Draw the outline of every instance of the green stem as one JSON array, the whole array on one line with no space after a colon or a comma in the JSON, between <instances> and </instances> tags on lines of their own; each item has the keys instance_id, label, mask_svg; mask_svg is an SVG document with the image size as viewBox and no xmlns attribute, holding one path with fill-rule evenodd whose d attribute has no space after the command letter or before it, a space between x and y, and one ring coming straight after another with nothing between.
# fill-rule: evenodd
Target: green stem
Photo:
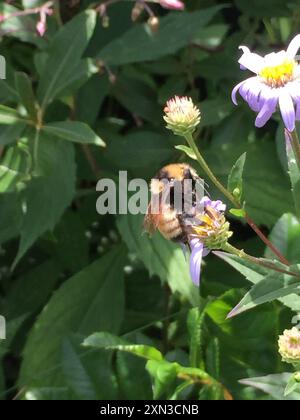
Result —
<instances>
[{"instance_id":1,"label":"green stem","mask_svg":"<svg viewBox=\"0 0 300 420\"><path fill-rule=\"evenodd\" d=\"M289 275L300 279L300 273L291 272L291 271L280 268L270 262L264 260L250 255L248 254L243 250L236 248L227 242L226 245L223 246L222 250L243 259L255 264L263 267L280 273Z\"/></svg>"},{"instance_id":2,"label":"green stem","mask_svg":"<svg viewBox=\"0 0 300 420\"><path fill-rule=\"evenodd\" d=\"M214 184L223 194L236 208L243 209L243 206L236 199L222 184L217 178L212 171L206 162L196 145L192 134L185 134L185 138L188 144L194 153L199 163L204 171L210 179ZM264 234L249 216L246 212L245 215L245 219L249 225L270 250L278 257L279 261L285 265L289 266L290 264L289 262Z\"/></svg>"},{"instance_id":3,"label":"green stem","mask_svg":"<svg viewBox=\"0 0 300 420\"><path fill-rule=\"evenodd\" d=\"M61 17L60 8L60 4L59 0L55 0L54 3L54 13L57 23L59 27L63 26L63 22Z\"/></svg>"},{"instance_id":4,"label":"green stem","mask_svg":"<svg viewBox=\"0 0 300 420\"><path fill-rule=\"evenodd\" d=\"M298 165L300 171L300 143L299 138L297 132L297 130L296 129L291 132L289 132L292 146L296 158Z\"/></svg>"},{"instance_id":5,"label":"green stem","mask_svg":"<svg viewBox=\"0 0 300 420\"><path fill-rule=\"evenodd\" d=\"M190 147L193 151L195 154L200 165L207 175L215 185L223 194L224 196L238 208L242 208L242 207L239 202L237 202L233 195L226 189L216 177L213 173L203 157L199 151L199 150L196 145L192 134L187 134L185 137Z\"/></svg>"},{"instance_id":6,"label":"green stem","mask_svg":"<svg viewBox=\"0 0 300 420\"><path fill-rule=\"evenodd\" d=\"M36 128L36 132L34 140L33 149L33 156L34 172L37 168L38 162L38 153L40 137L40 129L38 128Z\"/></svg>"}]
</instances>

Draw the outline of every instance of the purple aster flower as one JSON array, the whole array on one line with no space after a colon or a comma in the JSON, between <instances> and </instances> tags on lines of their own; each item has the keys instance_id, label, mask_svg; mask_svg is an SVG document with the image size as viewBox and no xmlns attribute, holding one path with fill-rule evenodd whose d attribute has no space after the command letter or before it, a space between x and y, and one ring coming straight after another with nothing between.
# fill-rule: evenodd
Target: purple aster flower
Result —
<instances>
[{"instance_id":1,"label":"purple aster flower","mask_svg":"<svg viewBox=\"0 0 300 420\"><path fill-rule=\"evenodd\" d=\"M192 281L196 286L200 286L202 258L208 255L211 249L218 249L222 248L222 244L227 241L231 233L229 230L229 225L226 221L223 213L226 209L226 205L219 200L213 201L208 197L205 197L200 201L200 205L203 210L200 214L194 217L189 223L190 231L189 246L191 251L190 260L190 273Z\"/></svg>"},{"instance_id":2,"label":"purple aster flower","mask_svg":"<svg viewBox=\"0 0 300 420\"><path fill-rule=\"evenodd\" d=\"M300 46L300 35L297 35L291 42L286 51L274 52L263 57L250 51L248 47L242 45L240 48L244 53L238 61L242 69L246 68L256 75L247 79L238 84L233 90L232 95L232 99L235 105L237 105L237 92L239 92L243 99L249 104L250 108L258 114L255 123L256 127L261 127L265 125L279 106L284 123L287 129L292 132L295 128L295 121L300 119L300 66L295 59L297 53Z\"/></svg>"}]
</instances>

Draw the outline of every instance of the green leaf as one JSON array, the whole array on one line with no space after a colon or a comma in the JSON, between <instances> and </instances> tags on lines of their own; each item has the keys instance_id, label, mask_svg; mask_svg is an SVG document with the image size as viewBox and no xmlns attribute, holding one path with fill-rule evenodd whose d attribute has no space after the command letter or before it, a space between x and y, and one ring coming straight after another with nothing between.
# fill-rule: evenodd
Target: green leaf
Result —
<instances>
[{"instance_id":1,"label":"green leaf","mask_svg":"<svg viewBox=\"0 0 300 420\"><path fill-rule=\"evenodd\" d=\"M5 146L13 143L19 140L26 126L25 122L18 122L8 125L4 125L0 126L0 144L1 146Z\"/></svg>"},{"instance_id":2,"label":"green leaf","mask_svg":"<svg viewBox=\"0 0 300 420\"><path fill-rule=\"evenodd\" d=\"M26 204L26 208L21 229L21 239L18 253L14 263L14 266L19 262L26 252L40 236L48 230L52 230L59 220L66 208L71 202L74 196L75 188L75 172L74 151L71 144L64 142L55 141L54 139L49 140L48 138L42 135L40 140L38 158L39 170L43 176L34 178L28 183L23 197Z\"/></svg>"},{"instance_id":3,"label":"green leaf","mask_svg":"<svg viewBox=\"0 0 300 420\"><path fill-rule=\"evenodd\" d=\"M54 236L54 242L49 245L49 252L54 255L63 270L67 270L71 273L76 273L89 264L89 241L87 240L85 227L78 213L71 211L67 211L62 219L57 226L53 234Z\"/></svg>"},{"instance_id":4,"label":"green leaf","mask_svg":"<svg viewBox=\"0 0 300 420\"><path fill-rule=\"evenodd\" d=\"M146 345L138 345L130 344L125 340L108 333L100 332L101 333L96 333L90 336L84 340L83 345L87 347L110 350L115 350L127 352L146 359L149 360L159 361L163 359L162 355L156 348Z\"/></svg>"},{"instance_id":5,"label":"green leaf","mask_svg":"<svg viewBox=\"0 0 300 420\"><path fill-rule=\"evenodd\" d=\"M117 223L120 232L124 240L127 244L130 250L138 255L149 271L150 275L157 274L163 281L167 281L173 293L178 292L187 299L194 305L198 305L198 290L193 284L190 278L188 264L180 247L162 237L158 232L151 238L145 233L143 233L143 220L142 215L127 215L119 218Z\"/></svg>"},{"instance_id":6,"label":"green leaf","mask_svg":"<svg viewBox=\"0 0 300 420\"><path fill-rule=\"evenodd\" d=\"M48 260L33 268L23 275L19 276L13 284L8 292L4 308L4 312L9 320L10 319L16 318L24 314L31 314L40 309L47 301L59 279L60 272L59 267L55 262Z\"/></svg>"},{"instance_id":7,"label":"green leaf","mask_svg":"<svg viewBox=\"0 0 300 420\"><path fill-rule=\"evenodd\" d=\"M9 80L4 80L0 79L0 101L5 103L8 102L17 102L18 100L18 94L14 86L9 83Z\"/></svg>"},{"instance_id":8,"label":"green leaf","mask_svg":"<svg viewBox=\"0 0 300 420\"><path fill-rule=\"evenodd\" d=\"M197 158L195 154L191 148L187 146L183 145L177 145L179 146L175 146L175 149L179 150L183 152L190 158L194 160L197 160Z\"/></svg>"},{"instance_id":9,"label":"green leaf","mask_svg":"<svg viewBox=\"0 0 300 420\"><path fill-rule=\"evenodd\" d=\"M292 294L300 295L300 283L298 278L293 277L281 274L282 273L272 273L267 276L262 280L251 288L251 289L244 297L238 305L232 310L228 316L230 318L242 313L259 305L279 299ZM299 271L300 265L297 270ZM296 271L295 267L293 271Z\"/></svg>"},{"instance_id":10,"label":"green leaf","mask_svg":"<svg viewBox=\"0 0 300 420\"><path fill-rule=\"evenodd\" d=\"M104 147L105 145L104 141L86 124L78 121L65 121L61 122L56 122L48 124L42 127L42 131L52 136L60 138L69 141L77 143L86 144L92 144Z\"/></svg>"},{"instance_id":11,"label":"green leaf","mask_svg":"<svg viewBox=\"0 0 300 420\"><path fill-rule=\"evenodd\" d=\"M136 77L127 77L121 74L117 79L112 88L112 94L122 105L125 109L129 110L132 114L136 115L156 125L161 121L161 111L157 104L157 95L155 90L142 81L137 79Z\"/></svg>"},{"instance_id":12,"label":"green leaf","mask_svg":"<svg viewBox=\"0 0 300 420\"><path fill-rule=\"evenodd\" d=\"M290 373L282 373L280 374L276 374L268 375L263 377L259 377L246 379L239 381L242 385L250 386L259 390L260 390L269 395L276 400L300 400L300 389L297 389L291 393L286 397L284 397L284 393L286 388L286 384L289 382L291 375Z\"/></svg>"},{"instance_id":13,"label":"green leaf","mask_svg":"<svg viewBox=\"0 0 300 420\"><path fill-rule=\"evenodd\" d=\"M10 192L14 191L21 182L25 181L30 179L29 172L31 168L31 157L25 145L21 145L11 147L7 150L3 159L0 165L0 193L6 192Z\"/></svg>"},{"instance_id":14,"label":"green leaf","mask_svg":"<svg viewBox=\"0 0 300 420\"><path fill-rule=\"evenodd\" d=\"M272 142L261 139L254 143L246 143L241 141L241 135L239 130L234 130L233 125L233 121L229 121L225 134L221 129L220 136L220 140L226 138L231 139L237 131L238 139L233 143L227 143L222 149L222 145L218 143L214 144L211 150L204 155L216 176L224 183L226 182L226 176L230 173L233 162L247 149L247 158L244 169L243 177L244 187L244 195L246 203L246 211L255 222L255 224L268 226L270 229L282 214L292 211L293 207L292 199L289 188L289 182L288 178L282 169ZM242 126L247 124L242 119Z\"/></svg>"},{"instance_id":15,"label":"green leaf","mask_svg":"<svg viewBox=\"0 0 300 420\"><path fill-rule=\"evenodd\" d=\"M264 17L276 17L289 16L289 9L286 4L285 0L266 0L263 5L260 0L252 0L250 4L247 0L235 0L236 5L241 11L247 15L261 18Z\"/></svg>"},{"instance_id":16,"label":"green leaf","mask_svg":"<svg viewBox=\"0 0 300 420\"><path fill-rule=\"evenodd\" d=\"M145 361L142 359L137 359L135 356L128 353L118 352L116 356L116 364L118 381L121 395L120 399L133 400L139 399L140 400L147 400L152 399L152 389L150 377L148 373L145 368Z\"/></svg>"},{"instance_id":17,"label":"green leaf","mask_svg":"<svg viewBox=\"0 0 300 420\"><path fill-rule=\"evenodd\" d=\"M300 260L300 224L298 219L294 215L290 214L284 214L277 222L273 228L269 236L270 241L275 245L278 249L292 264L297 264ZM267 258L274 258L273 252L266 247L265 256Z\"/></svg>"},{"instance_id":18,"label":"green leaf","mask_svg":"<svg viewBox=\"0 0 300 420\"><path fill-rule=\"evenodd\" d=\"M166 162L171 161L176 153L170 140L161 135L151 131L141 130L138 132L131 133L125 136L112 136L104 152L106 157L110 163L121 170L138 170L141 176L142 170L148 167L158 167Z\"/></svg>"},{"instance_id":19,"label":"green leaf","mask_svg":"<svg viewBox=\"0 0 300 420\"><path fill-rule=\"evenodd\" d=\"M55 98L61 98L67 96L73 96L76 91L87 82L92 75L99 73L99 69L94 63L92 59L86 58L88 59L82 59L73 70L71 74L66 74L61 77L59 85L56 88L55 92L52 93Z\"/></svg>"},{"instance_id":20,"label":"green leaf","mask_svg":"<svg viewBox=\"0 0 300 420\"><path fill-rule=\"evenodd\" d=\"M22 206L19 194L12 193L10 194L0 194L0 245L7 241L17 236L21 228L22 220Z\"/></svg>"},{"instance_id":21,"label":"green leaf","mask_svg":"<svg viewBox=\"0 0 300 420\"><path fill-rule=\"evenodd\" d=\"M229 210L230 213L236 217L240 218L244 218L246 214L246 211L243 209L233 209L233 208Z\"/></svg>"},{"instance_id":22,"label":"green leaf","mask_svg":"<svg viewBox=\"0 0 300 420\"><path fill-rule=\"evenodd\" d=\"M246 153L244 153L236 162L232 168L228 178L228 190L240 201L242 197L243 191L243 173L246 160Z\"/></svg>"},{"instance_id":23,"label":"green leaf","mask_svg":"<svg viewBox=\"0 0 300 420\"><path fill-rule=\"evenodd\" d=\"M20 116L17 111L13 109L3 105L0 105L0 124L8 125L20 122L24 124L24 123L28 122Z\"/></svg>"},{"instance_id":24,"label":"green leaf","mask_svg":"<svg viewBox=\"0 0 300 420\"><path fill-rule=\"evenodd\" d=\"M160 31L154 35L147 24L136 25L120 37L110 42L99 52L98 57L106 63L110 65L120 65L124 64L144 61L155 60L166 55L172 54L190 43L190 42L200 29L209 23L210 21L224 6L222 5L190 13L170 14L160 20Z\"/></svg>"},{"instance_id":25,"label":"green leaf","mask_svg":"<svg viewBox=\"0 0 300 420\"><path fill-rule=\"evenodd\" d=\"M286 152L287 154L289 174L291 182L293 196L295 205L296 213L300 218L300 171L297 162L291 143L289 139L286 139Z\"/></svg>"},{"instance_id":26,"label":"green leaf","mask_svg":"<svg viewBox=\"0 0 300 420\"><path fill-rule=\"evenodd\" d=\"M296 380L295 375L297 375L297 373L292 375L291 376L289 380L285 389L284 396L286 397L298 389L300 392L300 384L298 380Z\"/></svg>"},{"instance_id":27,"label":"green leaf","mask_svg":"<svg viewBox=\"0 0 300 420\"><path fill-rule=\"evenodd\" d=\"M60 30L55 36L52 41L49 50L49 55L44 67L38 88L38 98L42 109L44 110L48 104L54 100L61 91L65 89L66 81L70 78L74 78L74 73L78 68L79 63L93 33L96 21L96 11L90 10L77 16L64 26Z\"/></svg>"},{"instance_id":28,"label":"green leaf","mask_svg":"<svg viewBox=\"0 0 300 420\"><path fill-rule=\"evenodd\" d=\"M234 268L242 274L252 283L256 285L269 275L274 275L274 271L244 260L232 255L217 251L214 251L214 255L215 254L224 260L228 263ZM283 297L279 299L284 305L288 307L294 311L299 312L300 310L300 298L294 294ZM277 264L279 268L287 268L279 263L275 260L264 260L276 265Z\"/></svg>"},{"instance_id":29,"label":"green leaf","mask_svg":"<svg viewBox=\"0 0 300 420\"><path fill-rule=\"evenodd\" d=\"M198 308L194 308L189 311L187 322L188 330L190 338L190 367L203 367L202 334L203 325L205 313L204 310L201 314Z\"/></svg>"},{"instance_id":30,"label":"green leaf","mask_svg":"<svg viewBox=\"0 0 300 420\"><path fill-rule=\"evenodd\" d=\"M94 75L78 92L76 96L76 108L78 120L82 121L92 126L93 126L98 117L100 108L109 92L111 85L108 78L104 76Z\"/></svg>"},{"instance_id":31,"label":"green leaf","mask_svg":"<svg viewBox=\"0 0 300 420\"><path fill-rule=\"evenodd\" d=\"M124 310L124 296L123 267L125 260L125 253L123 248L117 247L112 251L69 279L55 292L42 313L37 320L30 334L23 353L23 361L19 381L21 385L25 384L29 387L65 386L65 382L61 362L61 353L64 340L72 333L77 333L84 337L89 335L96 331L109 331L118 335L123 320ZM102 384L105 390L107 377L105 374Z\"/></svg>"},{"instance_id":32,"label":"green leaf","mask_svg":"<svg viewBox=\"0 0 300 420\"><path fill-rule=\"evenodd\" d=\"M149 360L146 365L147 370L154 380L153 389L153 395L154 399L160 399L164 396L167 396L173 392L178 370L178 363L171 363L164 360L161 361Z\"/></svg>"},{"instance_id":33,"label":"green leaf","mask_svg":"<svg viewBox=\"0 0 300 420\"><path fill-rule=\"evenodd\" d=\"M22 103L26 109L29 116L33 121L37 121L37 107L36 102L35 95L33 91L32 83L30 79L26 73L17 72L15 76L15 84Z\"/></svg>"},{"instance_id":34,"label":"green leaf","mask_svg":"<svg viewBox=\"0 0 300 420\"><path fill-rule=\"evenodd\" d=\"M85 365L85 360L73 341L67 338L63 342L62 355L64 376L68 385L78 400L96 400L97 398L96 387Z\"/></svg>"}]
</instances>

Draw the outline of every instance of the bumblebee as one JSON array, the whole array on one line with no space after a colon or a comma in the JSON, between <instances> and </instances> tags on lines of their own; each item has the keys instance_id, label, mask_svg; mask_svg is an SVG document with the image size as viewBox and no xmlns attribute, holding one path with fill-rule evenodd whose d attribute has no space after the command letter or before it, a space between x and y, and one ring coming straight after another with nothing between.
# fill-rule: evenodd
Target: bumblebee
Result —
<instances>
[{"instance_id":1,"label":"bumblebee","mask_svg":"<svg viewBox=\"0 0 300 420\"><path fill-rule=\"evenodd\" d=\"M192 216L192 212L195 211L196 198L196 185L201 182L201 186L203 186L203 182L194 169L190 165L183 163L178 164L170 164L162 168L151 181L150 188L152 196L158 200L158 211L153 211L151 200L144 221L144 230L151 234L157 229L167 239L177 242L188 243L188 231L186 222L186 218ZM185 209L184 202L184 180L191 180L190 184L192 189L190 210L189 212L183 211L179 212L176 205L175 194L175 187L176 183L181 183L182 187L181 189L182 195L181 209Z\"/></svg>"}]
</instances>

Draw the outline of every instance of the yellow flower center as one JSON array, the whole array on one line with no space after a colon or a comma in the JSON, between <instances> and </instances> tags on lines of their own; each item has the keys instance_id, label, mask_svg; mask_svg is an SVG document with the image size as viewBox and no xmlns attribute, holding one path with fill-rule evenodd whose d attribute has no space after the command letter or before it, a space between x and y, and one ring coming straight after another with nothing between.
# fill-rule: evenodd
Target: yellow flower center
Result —
<instances>
[{"instance_id":1,"label":"yellow flower center","mask_svg":"<svg viewBox=\"0 0 300 420\"><path fill-rule=\"evenodd\" d=\"M289 60L287 59L281 64L274 66L269 66L265 67L261 70L260 75L270 87L281 87L285 85L285 84L293 79L294 71L297 64L294 60Z\"/></svg>"}]
</instances>

